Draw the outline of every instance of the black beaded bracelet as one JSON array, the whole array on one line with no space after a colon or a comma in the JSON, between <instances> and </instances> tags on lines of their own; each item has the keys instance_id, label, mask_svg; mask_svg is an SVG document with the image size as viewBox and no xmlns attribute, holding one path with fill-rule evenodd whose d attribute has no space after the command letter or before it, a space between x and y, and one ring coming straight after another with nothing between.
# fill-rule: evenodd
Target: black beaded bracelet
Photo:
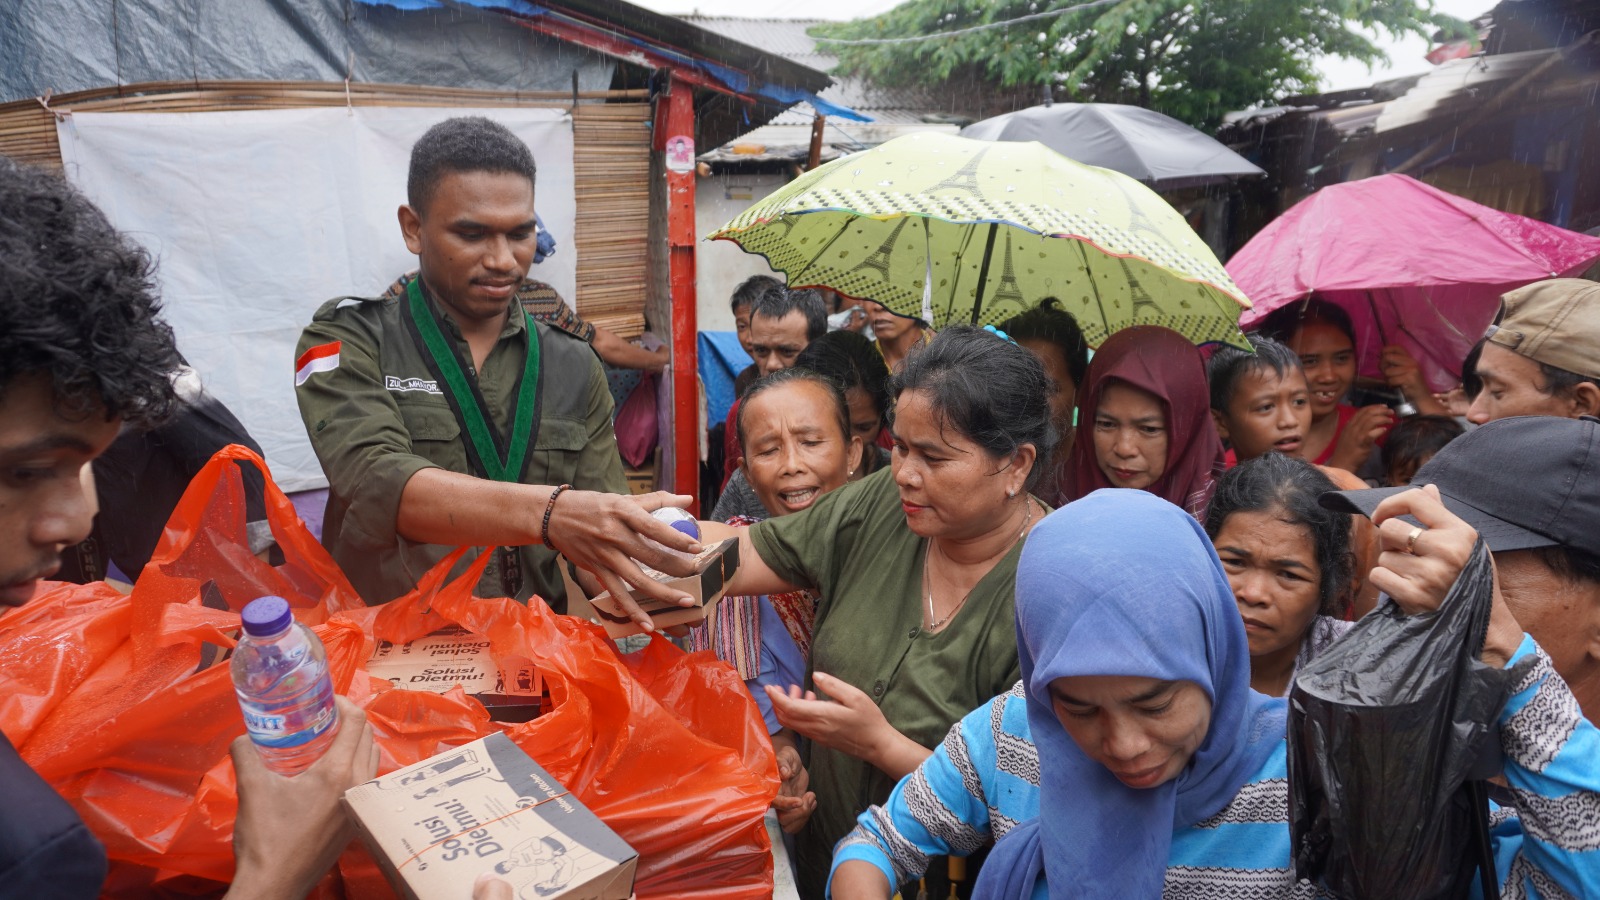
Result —
<instances>
[{"instance_id":1,"label":"black beaded bracelet","mask_svg":"<svg viewBox=\"0 0 1600 900\"><path fill-rule=\"evenodd\" d=\"M562 484L554 489L549 498L541 526L541 541L543 545L551 550L555 550L550 542L548 531L555 502L561 493L571 488L571 484Z\"/></svg>"}]
</instances>

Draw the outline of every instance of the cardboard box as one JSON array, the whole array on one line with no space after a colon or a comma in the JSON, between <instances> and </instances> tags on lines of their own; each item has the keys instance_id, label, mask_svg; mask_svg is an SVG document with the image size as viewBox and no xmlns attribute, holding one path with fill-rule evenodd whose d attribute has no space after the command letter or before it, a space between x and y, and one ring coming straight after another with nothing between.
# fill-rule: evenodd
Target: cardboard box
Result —
<instances>
[{"instance_id":1,"label":"cardboard box","mask_svg":"<svg viewBox=\"0 0 1600 900\"><path fill-rule=\"evenodd\" d=\"M644 596L637 591L630 591L631 597L651 618L657 630L681 624L693 624L704 620L710 609L723 595L726 583L737 570L739 561L739 538L730 538L714 546L707 548L694 558L696 574L678 578L641 565L642 570L656 581L696 597L699 602L687 607L663 603ZM617 639L644 632L623 610L619 602L608 591L590 599L591 606L610 637Z\"/></svg>"},{"instance_id":2,"label":"cardboard box","mask_svg":"<svg viewBox=\"0 0 1600 900\"><path fill-rule=\"evenodd\" d=\"M443 693L458 685L481 701L495 721L522 722L537 717L542 709L543 680L532 662L519 657L496 661L491 654L489 639L453 626L403 645L381 641L366 667L370 675L389 680L398 687Z\"/></svg>"},{"instance_id":3,"label":"cardboard box","mask_svg":"<svg viewBox=\"0 0 1600 900\"><path fill-rule=\"evenodd\" d=\"M398 893L410 900L470 900L474 881L485 871L511 883L519 900L625 900L631 895L638 854L507 737L499 732L350 789L342 798L368 848Z\"/></svg>"}]
</instances>

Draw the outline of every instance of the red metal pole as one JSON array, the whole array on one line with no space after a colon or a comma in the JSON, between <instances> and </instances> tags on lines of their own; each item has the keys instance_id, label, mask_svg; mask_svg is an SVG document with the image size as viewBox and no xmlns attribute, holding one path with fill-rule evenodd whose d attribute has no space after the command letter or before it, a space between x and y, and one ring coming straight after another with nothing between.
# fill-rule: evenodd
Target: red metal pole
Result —
<instances>
[{"instance_id":1,"label":"red metal pole","mask_svg":"<svg viewBox=\"0 0 1600 900\"><path fill-rule=\"evenodd\" d=\"M696 273L695 268L695 122L692 86L673 71L668 79L666 93L657 99L665 108L657 114L656 149L666 153L668 262L670 283L672 378L672 470L669 477L672 491L697 497L690 510L698 512L699 446Z\"/></svg>"}]
</instances>

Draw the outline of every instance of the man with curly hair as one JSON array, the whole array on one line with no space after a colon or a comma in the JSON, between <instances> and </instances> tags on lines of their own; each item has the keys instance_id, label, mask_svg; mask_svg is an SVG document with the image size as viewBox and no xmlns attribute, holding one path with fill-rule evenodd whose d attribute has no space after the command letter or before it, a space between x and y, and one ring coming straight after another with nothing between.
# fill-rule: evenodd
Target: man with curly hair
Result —
<instances>
[{"instance_id":1,"label":"man with curly hair","mask_svg":"<svg viewBox=\"0 0 1600 900\"><path fill-rule=\"evenodd\" d=\"M62 552L88 535L95 512L88 465L126 428L147 427L168 417L177 402L170 376L179 363L170 328L159 319L150 257L111 227L101 212L58 177L0 157L0 613L30 601L40 582L56 574ZM234 838L237 867L230 897L303 898L350 840L350 827L338 801L344 790L373 776L378 756L362 710L340 698L345 727L324 757L298 778L285 778L268 771L243 735L232 746L241 799ZM0 895L90 899L98 894L107 871L106 852L71 807L31 770L5 736L0 740Z\"/></svg>"},{"instance_id":2,"label":"man with curly hair","mask_svg":"<svg viewBox=\"0 0 1600 900\"><path fill-rule=\"evenodd\" d=\"M406 203L397 210L402 238L419 260L419 272L378 298L338 298L322 305L300 338L295 365L296 395L308 435L330 483L323 541L367 603L386 603L412 590L422 576L457 546L497 547L476 589L480 597L542 598L557 612L569 611L557 553L595 576L647 630L651 619L629 600L624 580L658 601L694 602L644 575L637 562L677 575L691 574L686 562L648 541L693 552L698 545L647 515L655 507L689 500L666 494L629 498L611 420L613 405L599 361L586 341L529 315L520 301L536 249L535 162L530 149L504 126L483 117L459 117L432 126L411 149Z\"/></svg>"}]
</instances>

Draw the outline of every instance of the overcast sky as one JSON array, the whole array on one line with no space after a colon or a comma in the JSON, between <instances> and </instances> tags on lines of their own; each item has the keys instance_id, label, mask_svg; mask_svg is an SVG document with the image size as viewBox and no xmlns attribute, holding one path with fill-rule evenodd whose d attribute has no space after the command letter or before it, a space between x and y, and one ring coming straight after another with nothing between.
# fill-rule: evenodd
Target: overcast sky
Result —
<instances>
[{"instance_id":1,"label":"overcast sky","mask_svg":"<svg viewBox=\"0 0 1600 900\"><path fill-rule=\"evenodd\" d=\"M664 13L681 14L696 12L706 15L770 18L804 17L809 18L844 19L876 15L895 7L901 0L808 0L803 4L787 0L643 0L630 0L638 5ZM1389 53L1390 65L1370 71L1361 63L1339 60L1323 61L1324 90L1337 90L1360 87L1385 79L1426 72L1433 67L1423 58L1428 49L1426 39L1414 38L1398 41L1380 32L1376 41ZM1441 11L1465 19L1470 19L1492 8L1496 0L1435 0L1435 7Z\"/></svg>"}]
</instances>

